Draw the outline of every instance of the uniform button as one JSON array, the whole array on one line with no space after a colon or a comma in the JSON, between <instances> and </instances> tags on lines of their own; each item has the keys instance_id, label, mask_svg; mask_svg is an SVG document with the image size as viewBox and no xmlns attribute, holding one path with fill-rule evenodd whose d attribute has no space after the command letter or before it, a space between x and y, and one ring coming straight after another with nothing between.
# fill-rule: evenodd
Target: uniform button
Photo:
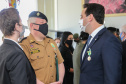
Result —
<instances>
[{"instance_id":1,"label":"uniform button","mask_svg":"<svg viewBox=\"0 0 126 84\"><path fill-rule=\"evenodd\" d=\"M52 75L52 77L53 77L53 76Z\"/></svg>"},{"instance_id":2,"label":"uniform button","mask_svg":"<svg viewBox=\"0 0 126 84\"><path fill-rule=\"evenodd\" d=\"M36 57L39 58L39 56Z\"/></svg>"},{"instance_id":3,"label":"uniform button","mask_svg":"<svg viewBox=\"0 0 126 84\"><path fill-rule=\"evenodd\" d=\"M49 54L48 57L50 57Z\"/></svg>"},{"instance_id":4,"label":"uniform button","mask_svg":"<svg viewBox=\"0 0 126 84\"><path fill-rule=\"evenodd\" d=\"M52 67L52 65L49 66Z\"/></svg>"}]
</instances>

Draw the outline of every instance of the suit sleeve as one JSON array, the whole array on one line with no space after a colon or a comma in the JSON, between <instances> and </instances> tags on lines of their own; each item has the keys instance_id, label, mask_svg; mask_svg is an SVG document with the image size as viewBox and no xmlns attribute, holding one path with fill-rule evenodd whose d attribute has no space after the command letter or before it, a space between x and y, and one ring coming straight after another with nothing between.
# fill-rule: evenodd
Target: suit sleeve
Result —
<instances>
[{"instance_id":1,"label":"suit sleeve","mask_svg":"<svg viewBox=\"0 0 126 84\"><path fill-rule=\"evenodd\" d=\"M26 64L26 60L22 53L17 53L15 54L14 54L12 58L7 62L6 67L9 72L10 80L11 80L11 84L29 84L28 81L27 75Z\"/></svg>"},{"instance_id":2,"label":"suit sleeve","mask_svg":"<svg viewBox=\"0 0 126 84\"><path fill-rule=\"evenodd\" d=\"M117 40L119 39L113 38L111 38L105 42L102 49L102 58L103 62L104 74L104 84L120 84L121 82L122 65L122 48L121 43Z\"/></svg>"}]
</instances>

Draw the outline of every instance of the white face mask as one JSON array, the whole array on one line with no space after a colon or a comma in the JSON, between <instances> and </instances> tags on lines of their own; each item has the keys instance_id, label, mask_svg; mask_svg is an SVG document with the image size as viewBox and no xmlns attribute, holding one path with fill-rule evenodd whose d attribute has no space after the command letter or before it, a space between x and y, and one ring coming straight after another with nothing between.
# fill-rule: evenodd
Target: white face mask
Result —
<instances>
[{"instance_id":1,"label":"white face mask","mask_svg":"<svg viewBox=\"0 0 126 84\"><path fill-rule=\"evenodd\" d=\"M22 25L22 31L20 33L20 37L24 36L25 30L25 29Z\"/></svg>"},{"instance_id":2,"label":"white face mask","mask_svg":"<svg viewBox=\"0 0 126 84\"><path fill-rule=\"evenodd\" d=\"M88 16L83 20L84 19L80 19L79 23L80 25L81 31L85 32L86 28L89 24L91 22L89 22L84 26L83 27L83 22Z\"/></svg>"}]
</instances>

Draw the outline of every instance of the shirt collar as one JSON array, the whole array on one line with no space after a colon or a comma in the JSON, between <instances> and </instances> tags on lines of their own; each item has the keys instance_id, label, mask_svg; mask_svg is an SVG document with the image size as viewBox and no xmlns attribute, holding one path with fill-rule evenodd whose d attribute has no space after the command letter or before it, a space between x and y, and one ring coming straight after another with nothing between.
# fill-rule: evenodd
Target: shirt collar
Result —
<instances>
[{"instance_id":1,"label":"shirt collar","mask_svg":"<svg viewBox=\"0 0 126 84\"><path fill-rule=\"evenodd\" d=\"M35 41L35 40L31 33L30 32L29 38L28 36L30 43L36 42Z\"/></svg>"},{"instance_id":2,"label":"shirt collar","mask_svg":"<svg viewBox=\"0 0 126 84\"><path fill-rule=\"evenodd\" d=\"M8 38L3 38L5 39L13 41L15 43L23 50L23 48L18 44L19 43L13 40Z\"/></svg>"},{"instance_id":3,"label":"shirt collar","mask_svg":"<svg viewBox=\"0 0 126 84\"><path fill-rule=\"evenodd\" d=\"M104 25L101 26L94 30L91 34L92 38L95 37L95 36L100 30L104 28Z\"/></svg>"}]
</instances>

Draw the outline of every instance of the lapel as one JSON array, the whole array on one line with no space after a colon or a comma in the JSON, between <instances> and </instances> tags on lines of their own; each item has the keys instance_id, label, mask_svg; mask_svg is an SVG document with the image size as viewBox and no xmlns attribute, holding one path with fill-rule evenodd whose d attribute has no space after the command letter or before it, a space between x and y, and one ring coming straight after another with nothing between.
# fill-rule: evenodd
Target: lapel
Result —
<instances>
[{"instance_id":1,"label":"lapel","mask_svg":"<svg viewBox=\"0 0 126 84\"><path fill-rule=\"evenodd\" d=\"M82 63L82 57L84 49L86 46L87 42L86 42L83 47L81 53L80 59L80 63Z\"/></svg>"},{"instance_id":2,"label":"lapel","mask_svg":"<svg viewBox=\"0 0 126 84\"><path fill-rule=\"evenodd\" d=\"M104 28L98 32L93 39L87 48L87 51L85 51L85 55L82 61L82 57L81 59L81 65L84 63L88 55L87 54L88 49L89 51L89 47L91 49L93 45L94 45L97 40L98 42L98 40L101 36L101 35L108 29ZM81 55L82 56L82 52ZM84 46L84 48L85 48L85 47ZM84 49L83 48L83 50L84 50Z\"/></svg>"}]
</instances>

